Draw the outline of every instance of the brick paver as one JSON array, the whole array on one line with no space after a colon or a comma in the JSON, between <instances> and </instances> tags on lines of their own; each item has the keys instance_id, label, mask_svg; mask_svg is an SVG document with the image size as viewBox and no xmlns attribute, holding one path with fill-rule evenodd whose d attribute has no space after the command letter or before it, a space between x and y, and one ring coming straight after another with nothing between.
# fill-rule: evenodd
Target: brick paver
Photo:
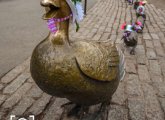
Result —
<instances>
[{"instance_id":1,"label":"brick paver","mask_svg":"<svg viewBox=\"0 0 165 120\"><path fill-rule=\"evenodd\" d=\"M132 56L129 54L129 50L125 48L124 49L126 60L126 76L124 80L120 82L119 88L117 90L112 99L112 103L109 110L107 120L165 120L165 10L156 9L155 6L151 4L147 4L146 7L147 16L147 20L145 26L144 33L138 35L139 41L136 50L136 55ZM17 116L22 116L35 115L37 120L76 120L76 118L68 118L66 115L66 109L59 107L69 100L54 97L42 92L33 81L30 75L29 68L29 59L23 63L10 71L4 76L0 80L0 120L9 120L10 115L14 114ZM133 22L136 19L135 12L132 7L125 2L125 0L98 0L98 1L93 8L89 10L88 14L85 18L81 24L81 29L76 34L73 25L70 29L71 40L74 41L80 40L99 41L115 41L117 45L121 46L122 42L121 40L122 32L120 29L120 25L126 21L129 23ZM98 105L90 107L89 113L93 113L98 110Z\"/></svg>"}]
</instances>

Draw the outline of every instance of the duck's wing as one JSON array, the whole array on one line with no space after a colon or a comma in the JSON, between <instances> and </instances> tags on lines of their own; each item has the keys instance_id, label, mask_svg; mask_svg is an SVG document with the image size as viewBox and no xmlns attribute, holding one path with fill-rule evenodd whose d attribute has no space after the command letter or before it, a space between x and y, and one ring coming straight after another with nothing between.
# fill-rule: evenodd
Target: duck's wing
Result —
<instances>
[{"instance_id":1,"label":"duck's wing","mask_svg":"<svg viewBox=\"0 0 165 120\"><path fill-rule=\"evenodd\" d=\"M121 53L120 53L116 47L116 46L113 45L105 46L101 44L92 42L91 43L85 42L79 42L75 44L76 58L77 64L82 73L95 80L102 81L110 81L116 79L122 78L123 74L124 74L123 69L122 67L124 66L122 63L120 66L120 59L124 64L124 57L122 56L121 58L119 57ZM122 71L122 73L119 72ZM122 77L119 77L120 76Z\"/></svg>"}]
</instances>

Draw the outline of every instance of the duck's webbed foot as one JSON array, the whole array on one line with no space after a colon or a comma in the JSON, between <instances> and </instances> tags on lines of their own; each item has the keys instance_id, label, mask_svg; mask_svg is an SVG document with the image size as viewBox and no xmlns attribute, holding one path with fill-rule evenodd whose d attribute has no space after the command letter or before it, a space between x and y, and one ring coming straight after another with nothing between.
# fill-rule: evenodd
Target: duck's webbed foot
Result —
<instances>
[{"instance_id":1,"label":"duck's webbed foot","mask_svg":"<svg viewBox=\"0 0 165 120\"><path fill-rule=\"evenodd\" d=\"M107 120L109 108L110 102L104 102L106 103L102 103L100 110L99 110L97 115L95 119L93 120Z\"/></svg>"},{"instance_id":2,"label":"duck's webbed foot","mask_svg":"<svg viewBox=\"0 0 165 120\"><path fill-rule=\"evenodd\" d=\"M82 120L84 116L88 113L89 107L77 105L75 107L71 109L71 110L68 114L68 116L75 116L81 120Z\"/></svg>"},{"instance_id":3,"label":"duck's webbed foot","mask_svg":"<svg viewBox=\"0 0 165 120\"><path fill-rule=\"evenodd\" d=\"M130 52L131 55L135 55L135 48L132 48L132 50Z\"/></svg>"},{"instance_id":4,"label":"duck's webbed foot","mask_svg":"<svg viewBox=\"0 0 165 120\"><path fill-rule=\"evenodd\" d=\"M133 50L131 50L130 53L131 55L135 55L135 51Z\"/></svg>"},{"instance_id":5,"label":"duck's webbed foot","mask_svg":"<svg viewBox=\"0 0 165 120\"><path fill-rule=\"evenodd\" d=\"M73 108L68 111L67 114L68 117L72 117L72 116L76 117L80 120L82 120L84 117L86 113L87 115L89 108L89 107L76 104L75 104ZM71 105L75 103L72 102L69 102L65 104L60 107L66 107Z\"/></svg>"}]
</instances>

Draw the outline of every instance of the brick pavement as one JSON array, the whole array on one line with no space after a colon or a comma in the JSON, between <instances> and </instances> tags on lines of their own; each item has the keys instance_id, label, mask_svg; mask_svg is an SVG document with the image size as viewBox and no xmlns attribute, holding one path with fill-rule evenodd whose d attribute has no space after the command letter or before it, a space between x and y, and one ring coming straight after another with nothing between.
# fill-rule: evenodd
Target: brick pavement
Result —
<instances>
[{"instance_id":1,"label":"brick pavement","mask_svg":"<svg viewBox=\"0 0 165 120\"><path fill-rule=\"evenodd\" d=\"M125 80L122 81L112 99L112 103L109 111L107 120L165 120L165 10L161 10L156 8L151 4L146 5L147 16L147 20L145 26L144 33L139 35L138 45L136 49L136 56L130 56L126 48L124 52L126 57L126 75ZM10 115L23 116L27 116L33 114L37 120L76 120L76 118L68 118L66 115L66 110L59 106L67 102L67 100L50 96L40 90L33 81L30 75L29 68L29 59L23 63L10 71L4 76L0 79L0 120L9 120ZM94 7L90 10L84 20L81 24L81 28L78 33L75 33L73 27L71 27L71 41L78 40L103 41L105 40L114 41L120 46L121 42L122 31L120 30L120 26L124 21L131 22L136 19L135 12L132 7L125 2L125 0L98 0ZM92 106L88 112L93 113L98 109L98 106ZM90 120L90 117L86 119L86 120Z\"/></svg>"}]
</instances>

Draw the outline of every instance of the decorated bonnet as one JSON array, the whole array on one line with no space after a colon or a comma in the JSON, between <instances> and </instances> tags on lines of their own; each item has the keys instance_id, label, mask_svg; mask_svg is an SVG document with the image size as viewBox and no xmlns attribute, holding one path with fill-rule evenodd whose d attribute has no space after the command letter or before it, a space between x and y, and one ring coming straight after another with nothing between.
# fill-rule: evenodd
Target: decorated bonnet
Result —
<instances>
[{"instance_id":1,"label":"decorated bonnet","mask_svg":"<svg viewBox=\"0 0 165 120\"><path fill-rule=\"evenodd\" d=\"M73 18L73 23L75 23L75 21L79 22L83 19L84 13L82 6L81 0L66 0L66 1L70 7L72 12Z\"/></svg>"},{"instance_id":2,"label":"decorated bonnet","mask_svg":"<svg viewBox=\"0 0 165 120\"><path fill-rule=\"evenodd\" d=\"M132 29L132 25L127 25L126 30L126 31L130 31L131 33Z\"/></svg>"},{"instance_id":3,"label":"decorated bonnet","mask_svg":"<svg viewBox=\"0 0 165 120\"><path fill-rule=\"evenodd\" d=\"M70 8L72 12L72 21L74 24L75 22L77 27L76 30L77 32L79 28L79 22L83 20L84 15L84 11L82 5L81 0L66 0L66 1L70 7Z\"/></svg>"},{"instance_id":4,"label":"decorated bonnet","mask_svg":"<svg viewBox=\"0 0 165 120\"><path fill-rule=\"evenodd\" d=\"M145 0L144 1L140 1L139 4L140 5L144 5L148 2Z\"/></svg>"},{"instance_id":5,"label":"decorated bonnet","mask_svg":"<svg viewBox=\"0 0 165 120\"><path fill-rule=\"evenodd\" d=\"M70 18L71 16L72 18L72 23L76 24L76 33L79 29L79 22L83 20L84 14L84 12L82 6L81 0L66 0L66 1L70 8L72 13L71 14L70 16L67 16L63 18L52 18L47 21L47 24L50 31L55 34L58 30L57 26L57 22L61 22L66 20Z\"/></svg>"}]
</instances>

